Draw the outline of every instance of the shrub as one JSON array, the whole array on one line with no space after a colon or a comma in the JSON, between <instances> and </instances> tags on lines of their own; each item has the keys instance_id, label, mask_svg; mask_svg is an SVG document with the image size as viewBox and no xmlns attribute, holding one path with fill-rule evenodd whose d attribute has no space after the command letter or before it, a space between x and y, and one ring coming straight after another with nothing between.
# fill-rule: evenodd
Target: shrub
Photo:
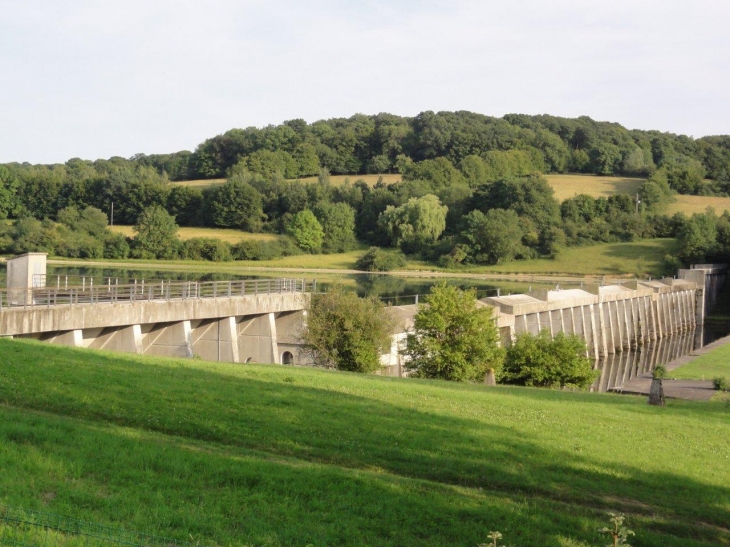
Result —
<instances>
[{"instance_id":1,"label":"shrub","mask_svg":"<svg viewBox=\"0 0 730 547\"><path fill-rule=\"evenodd\" d=\"M231 246L227 243L219 239L213 238L192 238L182 243L180 253L182 258L190 260L204 260L218 262L232 260L231 250Z\"/></svg>"},{"instance_id":2,"label":"shrub","mask_svg":"<svg viewBox=\"0 0 730 547\"><path fill-rule=\"evenodd\" d=\"M289 237L283 237L275 241L257 241L247 240L239 242L232 246L231 253L234 260L252 260L256 261L263 260L271 260L287 256L293 256L303 253Z\"/></svg>"},{"instance_id":3,"label":"shrub","mask_svg":"<svg viewBox=\"0 0 730 547\"><path fill-rule=\"evenodd\" d=\"M406 266L406 261L405 256L400 252L386 251L377 247L371 247L356 263L356 269L363 271L391 271Z\"/></svg>"},{"instance_id":4,"label":"shrub","mask_svg":"<svg viewBox=\"0 0 730 547\"><path fill-rule=\"evenodd\" d=\"M117 233L110 233L104 240L104 244L103 257L109 259L123 259L128 258L130 251L130 247L128 242L124 235Z\"/></svg>"},{"instance_id":5,"label":"shrub","mask_svg":"<svg viewBox=\"0 0 730 547\"><path fill-rule=\"evenodd\" d=\"M590 386L594 381L598 372L593 370L590 361L586 356L586 343L580 336L558 333L553 340L547 330L542 330L537 336L527 333L520 334L507 351L505 363L500 382L510 384L540 387L572 387L584 389Z\"/></svg>"},{"instance_id":6,"label":"shrub","mask_svg":"<svg viewBox=\"0 0 730 547\"><path fill-rule=\"evenodd\" d=\"M652 374L654 379L663 379L667 377L668 373L667 369L664 365L659 364L655 368Z\"/></svg>"},{"instance_id":7,"label":"shrub","mask_svg":"<svg viewBox=\"0 0 730 547\"><path fill-rule=\"evenodd\" d=\"M717 377L712 379L714 389L721 391L730 391L730 380L724 377Z\"/></svg>"}]
</instances>

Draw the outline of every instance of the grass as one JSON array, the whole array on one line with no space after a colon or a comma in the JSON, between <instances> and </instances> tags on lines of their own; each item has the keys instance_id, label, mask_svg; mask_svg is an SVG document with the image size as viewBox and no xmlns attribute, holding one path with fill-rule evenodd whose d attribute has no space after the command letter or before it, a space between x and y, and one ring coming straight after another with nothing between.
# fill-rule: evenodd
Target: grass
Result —
<instances>
[{"instance_id":1,"label":"grass","mask_svg":"<svg viewBox=\"0 0 730 547\"><path fill-rule=\"evenodd\" d=\"M716 377L727 377L730 381L730 344L726 344L697 357L688 363L673 370L669 373L670 378L679 379L710 380Z\"/></svg>"},{"instance_id":2,"label":"grass","mask_svg":"<svg viewBox=\"0 0 730 547\"><path fill-rule=\"evenodd\" d=\"M573 174L557 174L545 176L554 191L556 199L563 201L578 194L587 194L593 197L606 197L620 193L636 194L644 179L627 177L616 177Z\"/></svg>"},{"instance_id":3,"label":"grass","mask_svg":"<svg viewBox=\"0 0 730 547\"><path fill-rule=\"evenodd\" d=\"M176 181L171 182L172 185L190 186L199 187L202 189L208 187L225 183L226 179L222 178L220 179L200 179L196 180Z\"/></svg>"},{"instance_id":4,"label":"grass","mask_svg":"<svg viewBox=\"0 0 730 547\"><path fill-rule=\"evenodd\" d=\"M642 272L646 275L657 277L662 275L662 261L665 255L672 252L676 246L676 239L649 239L635 242L603 244L581 247L568 247L554 259L542 258L516 261L491 266L469 267L464 270L487 273L511 273L557 275L590 276L600 276L604 275L619 276L633 275ZM428 269L430 264L423 262L409 262L408 269Z\"/></svg>"},{"instance_id":5,"label":"grass","mask_svg":"<svg viewBox=\"0 0 730 547\"><path fill-rule=\"evenodd\" d=\"M368 186L374 186L381 177L385 184L391 184L399 182L403 179L400 174L384 174L380 175L376 174L367 174L365 175L331 175L330 180L333 185L341 185L347 180L354 184L357 181L363 180ZM316 176L315 176L298 179L301 181L306 182L316 182L319 178Z\"/></svg>"},{"instance_id":6,"label":"grass","mask_svg":"<svg viewBox=\"0 0 730 547\"><path fill-rule=\"evenodd\" d=\"M503 532L510 545L572 547L603 544L596 533L608 509L626 512L640 544L684 547L730 545L730 465L730 419L722 404L669 401L666 409L647 406L644 398L385 378L278 366L228 364L131 356L53 346L36 342L0 339L3 358L0 386L0 502L180 538L192 537L221 545L476 546L491 529Z\"/></svg>"},{"instance_id":7,"label":"grass","mask_svg":"<svg viewBox=\"0 0 730 547\"><path fill-rule=\"evenodd\" d=\"M672 215L677 212L683 212L689 216L695 213L703 213L708 206L713 208L718 215L722 214L725 210L730 210L730 197L693 196L685 195L675 195L675 201L667 206L666 214Z\"/></svg>"},{"instance_id":8,"label":"grass","mask_svg":"<svg viewBox=\"0 0 730 547\"><path fill-rule=\"evenodd\" d=\"M190 227L180 227L178 231L178 235L182 240L186 240L199 237L204 238L216 238L227 242L233 244L246 240L267 241L274 241L278 239L279 235L264 233L251 233L233 229ZM134 237L134 231L132 226L120 225L116 225L109 228L115 232L120 233L128 237Z\"/></svg>"},{"instance_id":9,"label":"grass","mask_svg":"<svg viewBox=\"0 0 730 547\"><path fill-rule=\"evenodd\" d=\"M567 248L555 259L542 258L488 266L473 266L450 270L439 267L429 262L409 260L406 271L413 275L419 271L464 274L497 274L558 275L579 277L586 276L619 276L634 275L640 272L658 278L662 273L662 261L665 254L672 252L677 242L672 239L651 239L636 242L605 244L582 247ZM291 270L304 269L333 270L354 270L357 259L366 251L356 250L345 253L313 255L305 254L271 260L255 261L215 262L135 260L93 260L93 264L113 268L186 269L211 272L235 271L241 274L245 268L278 268ZM73 259L56 259L55 264L86 265L89 261ZM248 234L257 236L262 234Z\"/></svg>"}]
</instances>

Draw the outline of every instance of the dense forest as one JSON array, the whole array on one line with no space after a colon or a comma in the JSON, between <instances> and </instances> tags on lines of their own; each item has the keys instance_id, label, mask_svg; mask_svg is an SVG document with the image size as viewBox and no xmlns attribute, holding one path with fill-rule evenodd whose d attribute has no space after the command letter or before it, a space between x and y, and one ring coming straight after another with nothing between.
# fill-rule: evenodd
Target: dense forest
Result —
<instances>
[{"instance_id":1,"label":"dense forest","mask_svg":"<svg viewBox=\"0 0 730 547\"><path fill-rule=\"evenodd\" d=\"M730 246L730 218L709 211L704 215L667 217L662 211L675 193L727 196L730 192L730 136L694 138L655 131L627 130L618 124L547 116L510 115L495 118L468 112L424 112L412 118L384 114L318 121L309 125L301 119L263 128L234 129L202 142L195 151L91 161L75 158L58 165L7 164L0 166L0 217L18 220L2 226L0 248L7 252L44 249L64 256L232 259L262 259L297 253L344 252L362 244L391 248L450 267L466 264L492 264L517 259L555 255L565 246L656 237L679 237L684 242L680 256L667 258L684 262L722 257ZM620 195L598 199L582 194L559 204L542 174L566 172L645 177L638 204L634 196ZM223 227L286 234L275 243L245 242L233 247L207 239L183 243L174 238L177 225ZM136 225L138 236L130 241L105 229L113 204L115 223ZM402 182L370 186L356 179L363 174L400 173ZM178 180L226 178L225 183L204 188L170 183ZM330 184L330 174L350 174L351 182ZM316 183L298 180L317 175Z\"/></svg>"}]
</instances>

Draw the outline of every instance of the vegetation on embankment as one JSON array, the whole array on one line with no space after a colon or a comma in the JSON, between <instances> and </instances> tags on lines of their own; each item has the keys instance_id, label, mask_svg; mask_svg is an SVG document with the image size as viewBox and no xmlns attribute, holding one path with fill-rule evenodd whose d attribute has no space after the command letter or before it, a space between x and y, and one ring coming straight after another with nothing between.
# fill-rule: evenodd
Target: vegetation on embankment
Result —
<instances>
[{"instance_id":1,"label":"vegetation on embankment","mask_svg":"<svg viewBox=\"0 0 730 547\"><path fill-rule=\"evenodd\" d=\"M676 241L672 239L652 239L644 241L597 245L567 249L554 259L540 258L490 266L469 266L454 268L445 268L421 261L409 261L404 271L390 272L400 276L412 276L424 272L461 275L471 274L477 277L485 274L500 275L516 275L520 274L570 276L660 277L663 273L663 260L666 254L675 251ZM247 268L256 270L277 269L286 269L294 272L304 270L333 270L354 271L357 260L364 254L365 249L343 253L316 255L299 255L270 260L220 262L194 261L140 260L125 259L121 260L92 260L55 259L53 263L84 266L91 264L96 267L114 268L172 270L180 269L210 272L222 272L241 273Z\"/></svg>"},{"instance_id":2,"label":"vegetation on embankment","mask_svg":"<svg viewBox=\"0 0 730 547\"><path fill-rule=\"evenodd\" d=\"M489 530L500 530L513 546L589 546L603 544L596 531L605 521L605 510L624 510L642 545L688 547L730 545L730 466L730 420L722 404L669 401L666 408L649 407L643 398L373 377L278 366L229 364L141 357L67 348L26 341L0 340L3 358L0 383L0 502L182 538L192 537L232 545L474 545L484 542Z\"/></svg>"},{"instance_id":3,"label":"vegetation on embankment","mask_svg":"<svg viewBox=\"0 0 730 547\"><path fill-rule=\"evenodd\" d=\"M709 352L699 356L687 363L669 372L668 376L673 379L711 380L717 377L724 377L730 379L730 344L725 344Z\"/></svg>"}]
</instances>

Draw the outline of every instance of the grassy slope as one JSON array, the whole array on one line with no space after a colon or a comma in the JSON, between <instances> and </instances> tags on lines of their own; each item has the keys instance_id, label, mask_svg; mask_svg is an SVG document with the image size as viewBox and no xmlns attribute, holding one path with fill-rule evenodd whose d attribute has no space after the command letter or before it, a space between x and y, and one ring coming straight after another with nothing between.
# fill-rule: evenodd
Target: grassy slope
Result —
<instances>
[{"instance_id":1,"label":"grassy slope","mask_svg":"<svg viewBox=\"0 0 730 547\"><path fill-rule=\"evenodd\" d=\"M730 417L720 403L669 402L666 408L648 407L643 398L379 378L266 365L238 365L142 358L63 348L24 341L0 340L0 501L175 536L214 539L220 544L291 545L477 545L489 530L502 530L511 546L568 546L605 544L595 534L608 509L625 511L639 538L635 544L671 546L730 545L730 465Z\"/></svg>"},{"instance_id":2,"label":"grassy slope","mask_svg":"<svg viewBox=\"0 0 730 547\"><path fill-rule=\"evenodd\" d=\"M730 345L724 345L696 358L690 362L674 370L669 373L670 377L678 379L687 379L710 380L716 377L726 377L730 380Z\"/></svg>"}]
</instances>

